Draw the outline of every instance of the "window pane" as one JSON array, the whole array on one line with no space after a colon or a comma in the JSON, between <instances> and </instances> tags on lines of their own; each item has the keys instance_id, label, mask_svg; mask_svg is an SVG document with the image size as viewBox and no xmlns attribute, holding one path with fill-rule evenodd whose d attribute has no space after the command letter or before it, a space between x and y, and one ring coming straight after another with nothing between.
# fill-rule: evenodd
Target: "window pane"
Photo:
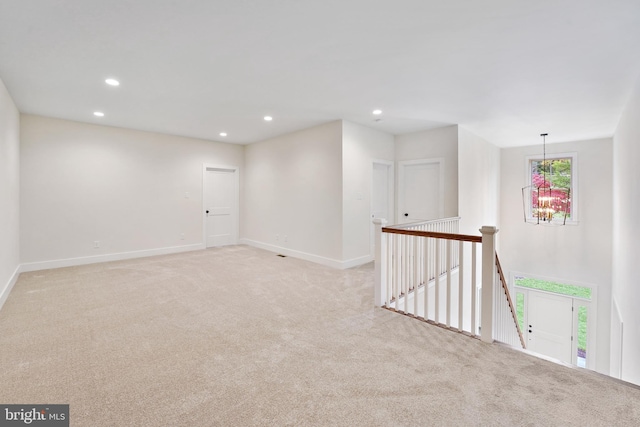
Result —
<instances>
[{"instance_id":1,"label":"window pane","mask_svg":"<svg viewBox=\"0 0 640 427\"><path fill-rule=\"evenodd\" d=\"M571 218L571 208L570 197L572 190L572 158L558 158L544 161L540 159L531 160L530 164L531 184L531 217L537 218L558 219Z\"/></svg>"},{"instance_id":2,"label":"window pane","mask_svg":"<svg viewBox=\"0 0 640 427\"><path fill-rule=\"evenodd\" d=\"M573 296L590 300L592 291L591 288L566 284L518 276L520 277L515 277L515 285L535 289L571 296Z\"/></svg>"},{"instance_id":3,"label":"window pane","mask_svg":"<svg viewBox=\"0 0 640 427\"><path fill-rule=\"evenodd\" d=\"M519 292L516 292L516 312L518 321L521 331L524 331L524 297L523 293Z\"/></svg>"},{"instance_id":4,"label":"window pane","mask_svg":"<svg viewBox=\"0 0 640 427\"><path fill-rule=\"evenodd\" d=\"M577 359L577 365L581 367L586 367L587 350L587 307L583 306L578 306L578 336Z\"/></svg>"}]
</instances>

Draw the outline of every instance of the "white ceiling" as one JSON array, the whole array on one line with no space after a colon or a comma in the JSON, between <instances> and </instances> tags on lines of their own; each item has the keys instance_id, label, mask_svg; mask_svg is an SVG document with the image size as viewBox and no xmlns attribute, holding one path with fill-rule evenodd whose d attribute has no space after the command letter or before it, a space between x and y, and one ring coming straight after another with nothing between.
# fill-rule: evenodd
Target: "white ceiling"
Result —
<instances>
[{"instance_id":1,"label":"white ceiling","mask_svg":"<svg viewBox=\"0 0 640 427\"><path fill-rule=\"evenodd\" d=\"M549 132L548 142L598 138L612 135L631 90L640 74L640 0L482 0L110 0L34 0L30 1L0 0L0 75L21 112L115 126L245 144L341 118L394 134L403 134L455 123L500 146L539 144L541 132ZM117 89L103 83L110 76L122 81ZM382 120L375 122L371 110L383 109ZM105 111L103 119L92 116L95 110ZM261 119L267 113L275 118L270 124Z\"/></svg>"}]
</instances>

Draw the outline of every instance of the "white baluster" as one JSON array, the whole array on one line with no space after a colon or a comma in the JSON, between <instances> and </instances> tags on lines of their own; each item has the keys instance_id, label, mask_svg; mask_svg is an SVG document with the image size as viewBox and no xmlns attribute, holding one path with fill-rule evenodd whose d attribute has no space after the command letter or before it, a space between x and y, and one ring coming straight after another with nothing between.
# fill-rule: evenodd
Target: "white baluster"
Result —
<instances>
[{"instance_id":1,"label":"white baluster","mask_svg":"<svg viewBox=\"0 0 640 427\"><path fill-rule=\"evenodd\" d=\"M393 289L394 309L399 310L399 295L400 285L399 287L401 270L400 259L400 235L395 235L394 233L393 238L394 253L393 262Z\"/></svg>"},{"instance_id":2,"label":"white baluster","mask_svg":"<svg viewBox=\"0 0 640 427\"><path fill-rule=\"evenodd\" d=\"M463 329L463 310L464 306L463 302L464 288L464 268L463 255L464 245L462 241L458 241L458 275L459 279L458 294L459 298L458 309L458 330L461 332Z\"/></svg>"},{"instance_id":3,"label":"white baluster","mask_svg":"<svg viewBox=\"0 0 640 427\"><path fill-rule=\"evenodd\" d=\"M476 321L476 313L477 303L476 299L477 293L476 260L477 255L476 252L476 248L477 244L474 242L472 242L471 269L471 331L474 336L478 335L477 334Z\"/></svg>"},{"instance_id":4,"label":"white baluster","mask_svg":"<svg viewBox=\"0 0 640 427\"><path fill-rule=\"evenodd\" d=\"M434 319L436 323L440 323L439 308L439 304L440 300L439 296L440 280L440 273L439 269L440 265L440 248L439 239L435 239L435 270L434 272L435 276L434 280L435 292L435 317Z\"/></svg>"},{"instance_id":5,"label":"white baluster","mask_svg":"<svg viewBox=\"0 0 640 427\"><path fill-rule=\"evenodd\" d=\"M423 315L424 320L428 320L428 314L429 300L428 296L429 292L429 288L428 287L430 274L429 269L429 253L428 248L430 238L425 238L422 240L424 249L424 263L423 261L424 269L424 278L425 276L424 285L424 317Z\"/></svg>"},{"instance_id":6,"label":"white baluster","mask_svg":"<svg viewBox=\"0 0 640 427\"><path fill-rule=\"evenodd\" d=\"M452 312L451 303L451 240L447 239L445 244L446 252L445 266L446 270L446 326L449 327L451 326L451 310Z\"/></svg>"},{"instance_id":7,"label":"white baluster","mask_svg":"<svg viewBox=\"0 0 640 427\"><path fill-rule=\"evenodd\" d=\"M409 270L408 266L410 258L408 252L408 240L409 240L407 235L402 235L403 243L403 254L404 258L403 263L403 272L402 285L404 297L404 302L403 309L404 313L408 313L408 299L409 277Z\"/></svg>"},{"instance_id":8,"label":"white baluster","mask_svg":"<svg viewBox=\"0 0 640 427\"><path fill-rule=\"evenodd\" d=\"M395 255L394 250L394 234L387 234L387 250L388 248L387 257L387 262L388 266L387 273L388 278L387 289L387 307L390 307L391 302L393 298L393 285L394 263L394 259Z\"/></svg>"},{"instance_id":9,"label":"white baluster","mask_svg":"<svg viewBox=\"0 0 640 427\"><path fill-rule=\"evenodd\" d=\"M413 311L414 316L418 316L418 305L419 301L418 296L418 291L420 282L419 277L419 268L420 264L418 256L419 255L418 246L419 239L417 236L413 236L413 251L414 257L413 262L414 272L413 285L414 289L413 293L414 305L414 313Z\"/></svg>"}]
</instances>

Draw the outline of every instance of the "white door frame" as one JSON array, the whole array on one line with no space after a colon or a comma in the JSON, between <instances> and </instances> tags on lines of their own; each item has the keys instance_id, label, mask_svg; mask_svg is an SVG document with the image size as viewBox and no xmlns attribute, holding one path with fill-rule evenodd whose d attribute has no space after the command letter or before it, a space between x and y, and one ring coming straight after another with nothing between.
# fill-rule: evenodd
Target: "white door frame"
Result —
<instances>
[{"instance_id":1,"label":"white door frame","mask_svg":"<svg viewBox=\"0 0 640 427\"><path fill-rule=\"evenodd\" d=\"M384 160L374 159L372 162L371 183L373 176L373 169L376 164L383 165L387 167L388 177L388 212L390 216L394 216L395 186L395 177L394 162ZM391 217L392 218L385 218L389 224L395 224L395 218ZM371 203L370 212L373 208L373 197L371 197ZM373 187L371 191L373 194Z\"/></svg>"},{"instance_id":2,"label":"white door frame","mask_svg":"<svg viewBox=\"0 0 640 427\"><path fill-rule=\"evenodd\" d=\"M612 298L612 308L613 312L612 315L611 338L611 362L610 375L615 378L622 379L623 357L624 341L623 343L624 333L624 323L619 308L619 306L615 298Z\"/></svg>"},{"instance_id":3,"label":"white door frame","mask_svg":"<svg viewBox=\"0 0 640 427\"><path fill-rule=\"evenodd\" d=\"M202 222L202 245L205 250L207 247L207 216L205 211L206 189L206 175L208 170L216 170L233 171L235 179L234 180L234 192L233 215L235 219L234 234L234 238L232 244L237 244L239 239L239 167L235 166L210 164L203 164L202 173L202 202L201 206Z\"/></svg>"},{"instance_id":4,"label":"white door frame","mask_svg":"<svg viewBox=\"0 0 640 427\"><path fill-rule=\"evenodd\" d=\"M389 225L395 224L394 213L395 189L395 179L394 162L385 160L373 159L371 165L371 175L370 182L371 186L370 209L370 216L373 211L373 194L375 190L373 187L373 176L376 163L377 164L387 167L387 180L388 184L387 193L387 211L390 218L386 218L388 226ZM374 248L370 255L373 257L375 252L374 243L370 242L370 248ZM370 227L373 228L372 217L368 218L371 222ZM370 231L370 239L372 233Z\"/></svg>"},{"instance_id":5,"label":"white door frame","mask_svg":"<svg viewBox=\"0 0 640 427\"><path fill-rule=\"evenodd\" d=\"M398 184L396 194L397 194L396 213L396 221L399 222L402 214L401 212L405 205L403 198L404 196L402 190L405 182L404 171L404 166L419 164L438 164L439 170L439 189L438 187L439 197L438 203L439 205L439 217L444 218L445 180L445 173L444 169L445 165L445 158L425 158L427 159L422 159L398 161Z\"/></svg>"},{"instance_id":6,"label":"white door frame","mask_svg":"<svg viewBox=\"0 0 640 427\"><path fill-rule=\"evenodd\" d=\"M587 322L587 353L586 368L592 370L596 370L597 328L597 285L560 279L534 275L515 272L511 272L510 277L510 291L514 301L516 298L516 292L522 293L524 297L524 319L525 327L522 332L526 342L528 342L528 312L527 308L529 292L539 292L562 296L572 299L572 303L574 308L573 317L572 333L574 337L572 344L572 365L575 365L574 361L577 353L578 339L577 341L578 330L578 311L575 307L580 304L586 307L588 311ZM587 300L582 298L535 289L525 287L515 286L515 276L521 277L525 277L576 286L591 288L591 300Z\"/></svg>"}]
</instances>

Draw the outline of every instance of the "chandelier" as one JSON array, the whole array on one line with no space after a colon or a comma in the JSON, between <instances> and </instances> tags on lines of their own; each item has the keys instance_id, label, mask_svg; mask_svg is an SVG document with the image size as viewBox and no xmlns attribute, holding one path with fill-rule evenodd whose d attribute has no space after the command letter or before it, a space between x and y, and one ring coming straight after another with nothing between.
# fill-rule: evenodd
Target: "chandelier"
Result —
<instances>
[{"instance_id":1,"label":"chandelier","mask_svg":"<svg viewBox=\"0 0 640 427\"><path fill-rule=\"evenodd\" d=\"M571 206L570 195L570 188L555 185L554 182L557 178L554 169L554 164L558 161L546 159L546 137L549 134L544 133L540 135L543 139L543 156L542 161L537 160L533 160L529 163L531 180L531 184L522 188L524 216L525 222L538 224L559 225L565 225L567 219L570 215Z\"/></svg>"}]
</instances>

